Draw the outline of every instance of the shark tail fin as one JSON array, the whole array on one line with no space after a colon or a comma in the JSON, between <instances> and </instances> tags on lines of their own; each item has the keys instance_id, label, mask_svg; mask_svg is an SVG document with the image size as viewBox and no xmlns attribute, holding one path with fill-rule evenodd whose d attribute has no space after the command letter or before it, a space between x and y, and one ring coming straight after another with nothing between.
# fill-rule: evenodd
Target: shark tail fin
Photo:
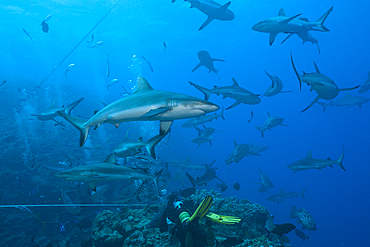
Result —
<instances>
[{"instance_id":1,"label":"shark tail fin","mask_svg":"<svg viewBox=\"0 0 370 247\"><path fill-rule=\"evenodd\" d=\"M307 185L299 194L301 195L303 199L306 199L304 195L305 192L307 188Z\"/></svg>"},{"instance_id":2,"label":"shark tail fin","mask_svg":"<svg viewBox=\"0 0 370 247\"><path fill-rule=\"evenodd\" d=\"M154 148L165 136L166 134L164 135L159 135L155 136L147 141L146 148L149 154L155 159L156 159L156 156Z\"/></svg>"},{"instance_id":3,"label":"shark tail fin","mask_svg":"<svg viewBox=\"0 0 370 247\"><path fill-rule=\"evenodd\" d=\"M65 112L69 115L71 115L71 111L85 98L83 97L78 100L72 103L66 107Z\"/></svg>"},{"instance_id":4,"label":"shark tail fin","mask_svg":"<svg viewBox=\"0 0 370 247\"><path fill-rule=\"evenodd\" d=\"M318 31L324 31L322 32L330 31L329 29L324 26L324 23L326 19L330 13L333 9L333 5L329 10L316 21L317 25L316 27L320 30Z\"/></svg>"},{"instance_id":5,"label":"shark tail fin","mask_svg":"<svg viewBox=\"0 0 370 247\"><path fill-rule=\"evenodd\" d=\"M191 183L193 187L194 189L195 187L195 181L193 177L191 177L191 175L186 172L186 175Z\"/></svg>"},{"instance_id":6,"label":"shark tail fin","mask_svg":"<svg viewBox=\"0 0 370 247\"><path fill-rule=\"evenodd\" d=\"M85 127L84 124L85 124L84 120L81 119L67 114L63 111L59 111L58 113L69 122L74 126L80 131L80 146L83 146L87 139L88 134L90 127Z\"/></svg>"},{"instance_id":7,"label":"shark tail fin","mask_svg":"<svg viewBox=\"0 0 370 247\"><path fill-rule=\"evenodd\" d=\"M292 65L295 73L299 81L300 86L300 90L301 92L302 82L300 76L298 73L293 61L292 53L290 51Z\"/></svg>"},{"instance_id":8,"label":"shark tail fin","mask_svg":"<svg viewBox=\"0 0 370 247\"><path fill-rule=\"evenodd\" d=\"M210 98L211 92L210 90L196 84L189 81L190 84L202 92L205 96L205 100L208 100Z\"/></svg>"},{"instance_id":9,"label":"shark tail fin","mask_svg":"<svg viewBox=\"0 0 370 247\"><path fill-rule=\"evenodd\" d=\"M257 126L255 126L261 133L263 139L264 135L264 131L263 127Z\"/></svg>"},{"instance_id":10,"label":"shark tail fin","mask_svg":"<svg viewBox=\"0 0 370 247\"><path fill-rule=\"evenodd\" d=\"M342 155L338 158L337 162L338 166L344 170L345 171L346 171L342 163L344 157L345 151L343 146L343 151Z\"/></svg>"},{"instance_id":11,"label":"shark tail fin","mask_svg":"<svg viewBox=\"0 0 370 247\"><path fill-rule=\"evenodd\" d=\"M325 112L327 108L329 105L329 104L322 102L316 102L323 107L323 112Z\"/></svg>"}]
</instances>

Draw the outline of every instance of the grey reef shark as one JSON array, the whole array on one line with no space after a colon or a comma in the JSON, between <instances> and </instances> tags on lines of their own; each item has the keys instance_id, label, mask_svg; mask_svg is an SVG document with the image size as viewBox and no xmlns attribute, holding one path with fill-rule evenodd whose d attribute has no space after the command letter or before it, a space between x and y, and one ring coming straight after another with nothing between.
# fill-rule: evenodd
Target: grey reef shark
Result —
<instances>
[{"instance_id":1,"label":"grey reef shark","mask_svg":"<svg viewBox=\"0 0 370 247\"><path fill-rule=\"evenodd\" d=\"M166 91L154 90L143 77L139 77L137 81L137 90L132 94L126 97L120 99L108 105L99 111L87 121L67 114L63 110L58 113L63 117L80 131L80 146L83 146L88 136L89 129L94 126L96 130L101 124L108 123L115 125L117 128L122 122L137 121L160 121L160 134L163 135L168 132L174 120L181 119L191 118L203 115L206 113L217 111L219 108L216 104L190 96L184 94Z\"/></svg>"},{"instance_id":2,"label":"grey reef shark","mask_svg":"<svg viewBox=\"0 0 370 247\"><path fill-rule=\"evenodd\" d=\"M291 17L286 16L283 7L279 12L278 16L267 19L256 24L251 28L255 31L262 32L270 34L269 41L270 46L272 45L278 33L285 33L289 34L288 36L282 43L293 34L297 34L304 42L309 41L315 43L317 43L312 36L308 31L317 31L326 32L330 30L324 26L325 20L333 9L332 7L315 22L310 22L305 18L297 18L302 14L298 14Z\"/></svg>"},{"instance_id":3,"label":"grey reef shark","mask_svg":"<svg viewBox=\"0 0 370 247\"><path fill-rule=\"evenodd\" d=\"M300 85L300 91L302 87L302 82L308 83L306 85L311 86L310 92L314 90L318 94L316 98L312 101L310 105L300 112L302 113L307 110L315 104L318 100L322 99L329 100L333 99L342 91L346 91L353 90L361 86L360 85L350 88L339 89L338 87L332 79L325 75L320 72L315 62L314 63L315 68L317 72L308 73L303 72L302 76L298 73L296 68L294 64L292 54L291 55L291 60L294 71L299 81Z\"/></svg>"},{"instance_id":4,"label":"grey reef shark","mask_svg":"<svg viewBox=\"0 0 370 247\"><path fill-rule=\"evenodd\" d=\"M271 116L268 112L268 117L267 119L263 125L262 127L258 126L255 126L261 133L263 139L265 130L272 130L270 129L279 126L287 126L289 125L282 124L284 120L284 118L279 117L275 116Z\"/></svg>"},{"instance_id":5,"label":"grey reef shark","mask_svg":"<svg viewBox=\"0 0 370 247\"><path fill-rule=\"evenodd\" d=\"M229 86L223 86L219 87L215 85L213 89L208 89L191 82L189 82L189 83L202 92L205 96L205 100L209 99L211 94L222 95L224 99L230 97L228 98L232 98L236 100L236 102L227 108L225 109L227 110L232 108L242 103L246 104L251 105L259 104L261 101L260 97L259 99L260 94L255 94L239 86L238 82L233 78L232 77L233 83L233 84Z\"/></svg>"},{"instance_id":6,"label":"grey reef shark","mask_svg":"<svg viewBox=\"0 0 370 247\"><path fill-rule=\"evenodd\" d=\"M271 79L272 83L261 97L263 96L270 97L277 95L279 93L289 93L293 91L282 91L283 87L282 82L282 80L276 76L273 76L269 74L269 73L265 71L265 72L270 79Z\"/></svg>"},{"instance_id":7,"label":"grey reef shark","mask_svg":"<svg viewBox=\"0 0 370 247\"><path fill-rule=\"evenodd\" d=\"M356 105L360 108L362 108L362 105L370 101L370 99L365 97L359 96L354 96L352 95L348 92L346 92L346 94L344 98L332 101L330 103L318 102L317 103L323 107L323 111L325 112L328 106L347 106L347 108L349 108Z\"/></svg>"},{"instance_id":8,"label":"grey reef shark","mask_svg":"<svg viewBox=\"0 0 370 247\"><path fill-rule=\"evenodd\" d=\"M211 58L210 54L206 51L203 50L198 52L198 57L200 61L200 63L191 71L193 72L197 69L202 66L204 66L209 70L209 74L212 70L217 75L219 79L220 79L218 75L218 71L219 70L215 69L213 62L215 61L218 61L225 62L225 60L213 58Z\"/></svg>"},{"instance_id":9,"label":"grey reef shark","mask_svg":"<svg viewBox=\"0 0 370 247\"><path fill-rule=\"evenodd\" d=\"M329 158L325 159L314 159L312 156L312 151L310 150L305 158L294 162L287 167L295 172L294 173L298 172L299 171L311 169L317 169L322 170L322 169L327 167L328 166L332 167L336 164L337 165L345 171L346 171L342 163L344 156L345 151L343 147L343 152L341 156L336 160L333 160Z\"/></svg>"},{"instance_id":10,"label":"grey reef shark","mask_svg":"<svg viewBox=\"0 0 370 247\"><path fill-rule=\"evenodd\" d=\"M226 3L225 5L221 5L214 1L210 0L184 0L191 4L190 8L196 8L208 16L207 20L206 20L198 30L201 30L209 24L214 19L226 21L229 20L233 20L235 17L234 13L228 9L229 5L232 3L230 2ZM172 4L173 3L177 0L172 0Z\"/></svg>"}]
</instances>

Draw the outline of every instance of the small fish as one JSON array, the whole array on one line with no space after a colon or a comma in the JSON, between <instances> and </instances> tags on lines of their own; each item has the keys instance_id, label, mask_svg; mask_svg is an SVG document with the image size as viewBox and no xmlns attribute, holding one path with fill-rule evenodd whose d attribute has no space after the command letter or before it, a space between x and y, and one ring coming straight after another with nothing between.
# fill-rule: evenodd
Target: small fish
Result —
<instances>
[{"instance_id":1,"label":"small fish","mask_svg":"<svg viewBox=\"0 0 370 247\"><path fill-rule=\"evenodd\" d=\"M166 44L167 43L163 42L164 48L165 51L167 46Z\"/></svg>"},{"instance_id":2,"label":"small fish","mask_svg":"<svg viewBox=\"0 0 370 247\"><path fill-rule=\"evenodd\" d=\"M302 230L307 229L307 230L316 231L316 224L313 218L309 212L303 208L299 210L297 208L295 205L293 205L290 212L290 217L293 218L297 218L297 223L302 224Z\"/></svg>"},{"instance_id":3,"label":"small fish","mask_svg":"<svg viewBox=\"0 0 370 247\"><path fill-rule=\"evenodd\" d=\"M65 74L67 78L67 72L71 70L71 69L75 67L75 64L71 64L67 66L65 73Z\"/></svg>"},{"instance_id":4,"label":"small fish","mask_svg":"<svg viewBox=\"0 0 370 247\"><path fill-rule=\"evenodd\" d=\"M92 33L92 37L91 35L92 38L91 41L87 41L87 43L92 43L94 40L94 35Z\"/></svg>"},{"instance_id":5,"label":"small fish","mask_svg":"<svg viewBox=\"0 0 370 247\"><path fill-rule=\"evenodd\" d=\"M97 42L92 46L88 46L88 47L93 49L102 45L103 43L103 41L99 41Z\"/></svg>"},{"instance_id":6,"label":"small fish","mask_svg":"<svg viewBox=\"0 0 370 247\"><path fill-rule=\"evenodd\" d=\"M41 23L42 27L42 31L45 31L43 32L48 33L49 29L49 28L48 24L44 21Z\"/></svg>"},{"instance_id":7,"label":"small fish","mask_svg":"<svg viewBox=\"0 0 370 247\"><path fill-rule=\"evenodd\" d=\"M298 237L302 239L303 239L304 242L307 238L308 241L309 237L310 236L306 236L305 233L297 229L295 229L295 232Z\"/></svg>"},{"instance_id":8,"label":"small fish","mask_svg":"<svg viewBox=\"0 0 370 247\"><path fill-rule=\"evenodd\" d=\"M23 28L24 33L30 38L32 42L33 42L32 38L28 32Z\"/></svg>"},{"instance_id":9,"label":"small fish","mask_svg":"<svg viewBox=\"0 0 370 247\"><path fill-rule=\"evenodd\" d=\"M7 81L8 80L4 80L2 84L0 86L4 85Z\"/></svg>"},{"instance_id":10,"label":"small fish","mask_svg":"<svg viewBox=\"0 0 370 247\"><path fill-rule=\"evenodd\" d=\"M107 92L108 92L110 87L117 83L119 80L117 79L112 79L106 87L107 87Z\"/></svg>"},{"instance_id":11,"label":"small fish","mask_svg":"<svg viewBox=\"0 0 370 247\"><path fill-rule=\"evenodd\" d=\"M109 59L109 55L107 52L107 77L109 77L110 73L110 68Z\"/></svg>"},{"instance_id":12,"label":"small fish","mask_svg":"<svg viewBox=\"0 0 370 247\"><path fill-rule=\"evenodd\" d=\"M142 57L146 62L148 64L151 71L154 72L153 68L150 62L143 56Z\"/></svg>"},{"instance_id":13,"label":"small fish","mask_svg":"<svg viewBox=\"0 0 370 247\"><path fill-rule=\"evenodd\" d=\"M220 188L222 192L226 191L228 188L228 186L226 184L222 183L218 184L220 183L217 183L217 188Z\"/></svg>"},{"instance_id":14,"label":"small fish","mask_svg":"<svg viewBox=\"0 0 370 247\"><path fill-rule=\"evenodd\" d=\"M240 190L240 184L239 183L235 183L233 186L234 189L238 191Z\"/></svg>"},{"instance_id":15,"label":"small fish","mask_svg":"<svg viewBox=\"0 0 370 247\"><path fill-rule=\"evenodd\" d=\"M247 121L250 122L251 122L251 121L253 118L253 109L250 114L251 114L251 118Z\"/></svg>"}]
</instances>

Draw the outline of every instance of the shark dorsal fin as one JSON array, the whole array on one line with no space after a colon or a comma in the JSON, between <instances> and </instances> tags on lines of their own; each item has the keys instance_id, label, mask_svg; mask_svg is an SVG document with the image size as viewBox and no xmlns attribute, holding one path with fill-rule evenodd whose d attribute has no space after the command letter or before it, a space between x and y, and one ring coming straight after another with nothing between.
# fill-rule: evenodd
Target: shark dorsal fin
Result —
<instances>
[{"instance_id":1,"label":"shark dorsal fin","mask_svg":"<svg viewBox=\"0 0 370 247\"><path fill-rule=\"evenodd\" d=\"M236 147L238 145L234 139L233 143L234 141L234 146Z\"/></svg>"},{"instance_id":2,"label":"shark dorsal fin","mask_svg":"<svg viewBox=\"0 0 370 247\"><path fill-rule=\"evenodd\" d=\"M219 8L221 10L226 11L229 6L230 6L231 2L229 2Z\"/></svg>"},{"instance_id":3,"label":"shark dorsal fin","mask_svg":"<svg viewBox=\"0 0 370 247\"><path fill-rule=\"evenodd\" d=\"M54 99L50 107L54 107L55 105L55 99Z\"/></svg>"},{"instance_id":4,"label":"shark dorsal fin","mask_svg":"<svg viewBox=\"0 0 370 247\"><path fill-rule=\"evenodd\" d=\"M142 77L138 77L137 82L137 91L136 89L135 93L146 92L144 91L149 91L153 90L153 89L147 81Z\"/></svg>"},{"instance_id":5,"label":"shark dorsal fin","mask_svg":"<svg viewBox=\"0 0 370 247\"><path fill-rule=\"evenodd\" d=\"M284 9L282 7L279 12L278 16L286 16L285 13Z\"/></svg>"},{"instance_id":6,"label":"shark dorsal fin","mask_svg":"<svg viewBox=\"0 0 370 247\"><path fill-rule=\"evenodd\" d=\"M316 73L320 74L320 72L315 62L313 62L316 70Z\"/></svg>"},{"instance_id":7,"label":"shark dorsal fin","mask_svg":"<svg viewBox=\"0 0 370 247\"><path fill-rule=\"evenodd\" d=\"M267 112L268 117L270 117L271 116L269 112Z\"/></svg>"},{"instance_id":8,"label":"shark dorsal fin","mask_svg":"<svg viewBox=\"0 0 370 247\"><path fill-rule=\"evenodd\" d=\"M308 159L312 159L312 150L309 150L309 151L306 157Z\"/></svg>"},{"instance_id":9,"label":"shark dorsal fin","mask_svg":"<svg viewBox=\"0 0 370 247\"><path fill-rule=\"evenodd\" d=\"M236 78L232 78L233 82L233 86L238 86L239 88L239 86L236 80L234 79Z\"/></svg>"},{"instance_id":10,"label":"shark dorsal fin","mask_svg":"<svg viewBox=\"0 0 370 247\"><path fill-rule=\"evenodd\" d=\"M105 159L104 163L115 163L115 160L113 152L112 154L111 154Z\"/></svg>"}]
</instances>

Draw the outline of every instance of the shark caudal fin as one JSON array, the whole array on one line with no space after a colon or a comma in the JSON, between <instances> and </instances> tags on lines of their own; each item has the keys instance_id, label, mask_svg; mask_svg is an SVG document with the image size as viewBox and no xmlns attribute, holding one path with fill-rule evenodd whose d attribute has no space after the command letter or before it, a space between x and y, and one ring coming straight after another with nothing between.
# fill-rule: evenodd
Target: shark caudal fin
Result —
<instances>
[{"instance_id":1,"label":"shark caudal fin","mask_svg":"<svg viewBox=\"0 0 370 247\"><path fill-rule=\"evenodd\" d=\"M344 170L345 171L346 171L344 167L343 166L342 162L344 157L345 151L343 146L343 152L341 156L340 156L336 162L338 166Z\"/></svg>"},{"instance_id":2,"label":"shark caudal fin","mask_svg":"<svg viewBox=\"0 0 370 247\"><path fill-rule=\"evenodd\" d=\"M264 131L263 127L257 126L255 126L261 133L263 139L264 135Z\"/></svg>"},{"instance_id":3,"label":"shark caudal fin","mask_svg":"<svg viewBox=\"0 0 370 247\"><path fill-rule=\"evenodd\" d=\"M292 52L290 52L291 60L294 71L299 81L300 86L300 90L301 92L302 82L300 76L297 71L296 67L295 67L292 55Z\"/></svg>"},{"instance_id":4,"label":"shark caudal fin","mask_svg":"<svg viewBox=\"0 0 370 247\"><path fill-rule=\"evenodd\" d=\"M58 111L59 115L63 117L80 131L80 146L83 146L86 141L90 127L84 127L85 121L81 119L67 114L63 111Z\"/></svg>"},{"instance_id":5,"label":"shark caudal fin","mask_svg":"<svg viewBox=\"0 0 370 247\"><path fill-rule=\"evenodd\" d=\"M303 199L307 199L304 197L304 194L307 188L307 186L298 194L301 195Z\"/></svg>"},{"instance_id":6,"label":"shark caudal fin","mask_svg":"<svg viewBox=\"0 0 370 247\"><path fill-rule=\"evenodd\" d=\"M155 159L156 159L156 156L154 148L166 135L168 132L164 135L159 135L155 136L147 141L146 148L149 154Z\"/></svg>"},{"instance_id":7,"label":"shark caudal fin","mask_svg":"<svg viewBox=\"0 0 370 247\"><path fill-rule=\"evenodd\" d=\"M205 96L205 100L208 100L209 99L211 94L211 90L205 88L189 81L190 84L202 92Z\"/></svg>"},{"instance_id":8,"label":"shark caudal fin","mask_svg":"<svg viewBox=\"0 0 370 247\"><path fill-rule=\"evenodd\" d=\"M316 27L318 30L319 31L324 31L322 32L330 31L329 29L324 26L324 23L326 19L330 13L333 9L333 5L329 10L316 21L317 25Z\"/></svg>"},{"instance_id":9,"label":"shark caudal fin","mask_svg":"<svg viewBox=\"0 0 370 247\"><path fill-rule=\"evenodd\" d=\"M323 108L323 112L325 112L327 108L329 105L329 104L322 102L315 102L318 104L322 106Z\"/></svg>"},{"instance_id":10,"label":"shark caudal fin","mask_svg":"<svg viewBox=\"0 0 370 247\"><path fill-rule=\"evenodd\" d=\"M85 98L83 97L78 100L72 103L66 107L65 108L65 113L69 115L70 115L72 110Z\"/></svg>"}]
</instances>

